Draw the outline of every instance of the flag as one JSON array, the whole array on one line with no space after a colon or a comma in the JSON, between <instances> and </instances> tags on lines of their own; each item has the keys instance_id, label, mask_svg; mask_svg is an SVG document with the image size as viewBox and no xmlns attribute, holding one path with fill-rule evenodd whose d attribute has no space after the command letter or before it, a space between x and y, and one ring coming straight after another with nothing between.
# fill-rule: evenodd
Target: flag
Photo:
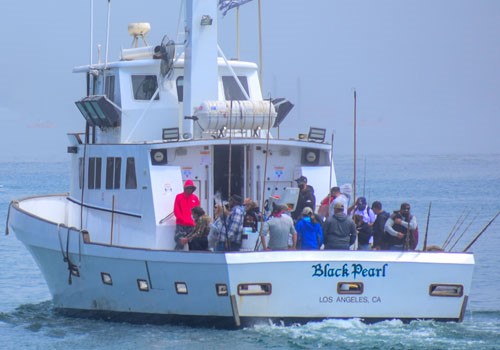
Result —
<instances>
[{"instance_id":1,"label":"flag","mask_svg":"<svg viewBox=\"0 0 500 350\"><path fill-rule=\"evenodd\" d=\"M225 16L230 9L237 7L253 0L219 0L219 5L218 3L219 9L219 10L223 12L223 16Z\"/></svg>"}]
</instances>

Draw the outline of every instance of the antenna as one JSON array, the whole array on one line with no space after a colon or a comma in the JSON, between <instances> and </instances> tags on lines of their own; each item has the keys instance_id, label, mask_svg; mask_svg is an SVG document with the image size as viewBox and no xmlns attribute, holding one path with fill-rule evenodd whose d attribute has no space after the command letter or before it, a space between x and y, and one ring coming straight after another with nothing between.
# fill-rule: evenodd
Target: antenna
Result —
<instances>
[{"instance_id":1,"label":"antenna","mask_svg":"<svg viewBox=\"0 0 500 350\"><path fill-rule=\"evenodd\" d=\"M108 4L107 23L107 27L106 32L107 30L106 37L106 49L105 66L107 67L108 60L109 42L110 21L111 4L111 0L108 0Z\"/></svg>"},{"instance_id":2,"label":"antenna","mask_svg":"<svg viewBox=\"0 0 500 350\"><path fill-rule=\"evenodd\" d=\"M90 0L90 66L92 66L93 58L93 11L93 0Z\"/></svg>"}]
</instances>

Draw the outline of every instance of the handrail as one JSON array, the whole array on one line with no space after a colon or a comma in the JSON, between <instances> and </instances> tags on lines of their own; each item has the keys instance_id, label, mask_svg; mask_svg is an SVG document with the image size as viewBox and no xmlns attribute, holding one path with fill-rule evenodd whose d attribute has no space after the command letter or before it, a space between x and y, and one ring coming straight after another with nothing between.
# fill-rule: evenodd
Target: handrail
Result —
<instances>
[{"instance_id":1,"label":"handrail","mask_svg":"<svg viewBox=\"0 0 500 350\"><path fill-rule=\"evenodd\" d=\"M159 224L162 224L173 217L174 215L174 213L172 212L170 213L159 221Z\"/></svg>"},{"instance_id":2,"label":"handrail","mask_svg":"<svg viewBox=\"0 0 500 350\"><path fill-rule=\"evenodd\" d=\"M121 211L119 211L111 209L103 208L82 203L68 196L67 195L66 199L71 202L75 204L80 205L83 207L98 210L115 214L117 214L134 217L138 218L142 218L142 214L137 214Z\"/></svg>"}]
</instances>

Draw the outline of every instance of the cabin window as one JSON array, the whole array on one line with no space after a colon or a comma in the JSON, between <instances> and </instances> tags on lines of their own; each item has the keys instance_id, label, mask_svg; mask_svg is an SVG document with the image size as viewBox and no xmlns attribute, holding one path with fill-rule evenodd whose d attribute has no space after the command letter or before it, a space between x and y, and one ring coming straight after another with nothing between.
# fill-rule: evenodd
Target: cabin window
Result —
<instances>
[{"instance_id":1,"label":"cabin window","mask_svg":"<svg viewBox=\"0 0 500 350\"><path fill-rule=\"evenodd\" d=\"M237 285L237 291L239 296L246 295L270 295L272 292L272 285L269 283L246 283L242 284Z\"/></svg>"},{"instance_id":2,"label":"cabin window","mask_svg":"<svg viewBox=\"0 0 500 350\"><path fill-rule=\"evenodd\" d=\"M91 189L100 189L101 187L101 178L102 162L102 158L90 157L89 159L88 180L88 188Z\"/></svg>"},{"instance_id":3,"label":"cabin window","mask_svg":"<svg viewBox=\"0 0 500 350\"><path fill-rule=\"evenodd\" d=\"M429 288L429 293L431 296L448 297L459 297L463 296L463 285L451 284L431 284Z\"/></svg>"},{"instance_id":4,"label":"cabin window","mask_svg":"<svg viewBox=\"0 0 500 350\"><path fill-rule=\"evenodd\" d=\"M126 168L126 180L125 188L128 189L136 189L137 187L136 173L135 166L135 158L131 157L127 157Z\"/></svg>"},{"instance_id":5,"label":"cabin window","mask_svg":"<svg viewBox=\"0 0 500 350\"><path fill-rule=\"evenodd\" d=\"M113 75L109 75L111 76L106 76L105 90L105 94L107 98L111 101L114 101L115 91L115 76Z\"/></svg>"},{"instance_id":6,"label":"cabin window","mask_svg":"<svg viewBox=\"0 0 500 350\"><path fill-rule=\"evenodd\" d=\"M178 102L183 102L183 76L179 76L176 80L176 86L177 90Z\"/></svg>"},{"instance_id":7,"label":"cabin window","mask_svg":"<svg viewBox=\"0 0 500 350\"><path fill-rule=\"evenodd\" d=\"M106 189L119 189L120 187L120 178L121 162L121 158L117 157L108 157L107 159L106 170Z\"/></svg>"},{"instance_id":8,"label":"cabin window","mask_svg":"<svg viewBox=\"0 0 500 350\"><path fill-rule=\"evenodd\" d=\"M90 94L92 95L96 95L97 93L97 89L99 85L99 83L98 78L97 78L92 75L90 75L91 79L91 83L92 85Z\"/></svg>"},{"instance_id":9,"label":"cabin window","mask_svg":"<svg viewBox=\"0 0 500 350\"><path fill-rule=\"evenodd\" d=\"M337 285L337 293L340 294L363 294L364 288L364 286L362 282L338 282Z\"/></svg>"},{"instance_id":10,"label":"cabin window","mask_svg":"<svg viewBox=\"0 0 500 350\"><path fill-rule=\"evenodd\" d=\"M241 90L233 76L223 76L222 79L225 97L226 100L247 100L244 94ZM237 76L248 96L249 92L247 78L246 76Z\"/></svg>"},{"instance_id":11,"label":"cabin window","mask_svg":"<svg viewBox=\"0 0 500 350\"><path fill-rule=\"evenodd\" d=\"M132 83L134 98L136 100L150 100L154 96L156 91L158 88L157 78L156 75L132 75ZM159 94L156 94L154 100L159 100Z\"/></svg>"},{"instance_id":12,"label":"cabin window","mask_svg":"<svg viewBox=\"0 0 500 350\"><path fill-rule=\"evenodd\" d=\"M79 188L82 189L83 185L83 179L84 165L83 158L80 157L79 160Z\"/></svg>"}]
</instances>

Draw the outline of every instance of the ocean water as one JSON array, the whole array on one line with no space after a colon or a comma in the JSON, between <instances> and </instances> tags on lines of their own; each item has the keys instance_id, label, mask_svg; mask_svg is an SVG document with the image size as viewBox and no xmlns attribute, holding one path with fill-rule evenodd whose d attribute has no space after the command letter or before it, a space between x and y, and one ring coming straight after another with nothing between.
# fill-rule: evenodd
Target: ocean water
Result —
<instances>
[{"instance_id":1,"label":"ocean water","mask_svg":"<svg viewBox=\"0 0 500 350\"><path fill-rule=\"evenodd\" d=\"M42 277L30 255L13 235L2 235L0 241L0 342L2 349L221 349L229 348L248 349L469 349L500 349L500 217L489 227L470 250L475 253L476 265L472 289L464 323L446 323L430 321L414 321L408 324L395 320L366 325L358 320L330 320L288 327L274 324L263 324L240 330L225 330L206 328L194 328L177 325L139 325L65 317L53 312L50 295ZM455 244L454 251L460 251L477 235L500 209L500 155L385 156L369 156L358 159L357 194L366 196L369 202L380 200L387 211L398 209L401 202L409 202L419 222L421 243L426 229L429 203L432 202L429 221L428 244L442 245L455 227L456 234L448 248ZM9 202L13 199L42 193L64 193L68 187L68 162L44 162L0 161L0 224L4 233ZM352 160L348 157L335 157L335 166L339 184L352 181ZM317 198L327 194L316 194Z\"/></svg>"}]
</instances>

